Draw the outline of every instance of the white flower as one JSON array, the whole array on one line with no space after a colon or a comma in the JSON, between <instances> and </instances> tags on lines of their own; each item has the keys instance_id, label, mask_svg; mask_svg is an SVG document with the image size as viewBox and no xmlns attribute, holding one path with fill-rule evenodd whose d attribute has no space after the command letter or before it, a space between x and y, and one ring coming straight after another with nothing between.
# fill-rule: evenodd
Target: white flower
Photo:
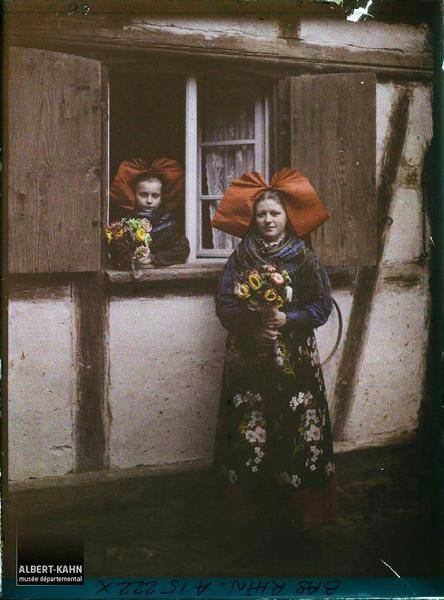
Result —
<instances>
[{"instance_id":1,"label":"white flower","mask_svg":"<svg viewBox=\"0 0 444 600\"><path fill-rule=\"evenodd\" d=\"M308 409L305 413L305 425L307 426L311 423L317 423L318 421L318 417L317 413L315 409Z\"/></svg>"},{"instance_id":2,"label":"white flower","mask_svg":"<svg viewBox=\"0 0 444 600\"><path fill-rule=\"evenodd\" d=\"M257 440L256 432L250 429L245 432L245 437L247 441L251 443L255 443Z\"/></svg>"},{"instance_id":3,"label":"white flower","mask_svg":"<svg viewBox=\"0 0 444 600\"><path fill-rule=\"evenodd\" d=\"M233 484L237 482L239 478L237 474L234 470L229 470L228 473L228 478L230 482L231 483Z\"/></svg>"},{"instance_id":4,"label":"white flower","mask_svg":"<svg viewBox=\"0 0 444 600\"><path fill-rule=\"evenodd\" d=\"M321 431L319 427L312 423L308 429L304 432L304 439L306 442L319 441L321 437Z\"/></svg>"},{"instance_id":5,"label":"white flower","mask_svg":"<svg viewBox=\"0 0 444 600\"><path fill-rule=\"evenodd\" d=\"M280 356L276 356L275 361L276 365L282 367L284 364L284 360Z\"/></svg>"},{"instance_id":6,"label":"white flower","mask_svg":"<svg viewBox=\"0 0 444 600\"><path fill-rule=\"evenodd\" d=\"M261 403L264 401L259 393L254 394L250 391L246 391L244 395L244 402L248 403L251 406L255 406L253 405Z\"/></svg>"},{"instance_id":7,"label":"white flower","mask_svg":"<svg viewBox=\"0 0 444 600\"><path fill-rule=\"evenodd\" d=\"M301 479L299 475L295 474L296 475L292 475L290 484L295 488L297 488L299 487L301 483Z\"/></svg>"},{"instance_id":8,"label":"white flower","mask_svg":"<svg viewBox=\"0 0 444 600\"><path fill-rule=\"evenodd\" d=\"M310 465L310 470L312 471L316 470L316 466L314 463Z\"/></svg>"},{"instance_id":9,"label":"white flower","mask_svg":"<svg viewBox=\"0 0 444 600\"><path fill-rule=\"evenodd\" d=\"M285 299L289 302L291 302L293 295L293 291L292 287L287 285L285 289Z\"/></svg>"},{"instance_id":10,"label":"white flower","mask_svg":"<svg viewBox=\"0 0 444 600\"><path fill-rule=\"evenodd\" d=\"M263 402L262 396L258 393L254 394L250 391L246 391L243 395L239 393L234 396L234 403L236 407L237 407L247 402L250 406Z\"/></svg>"},{"instance_id":11,"label":"white flower","mask_svg":"<svg viewBox=\"0 0 444 600\"><path fill-rule=\"evenodd\" d=\"M266 433L265 429L259 426L257 426L255 431L257 440L260 444L264 444L266 440Z\"/></svg>"},{"instance_id":12,"label":"white flower","mask_svg":"<svg viewBox=\"0 0 444 600\"><path fill-rule=\"evenodd\" d=\"M323 452L322 448L319 448L315 445L311 445L310 448L310 450L314 458L316 458L323 453Z\"/></svg>"},{"instance_id":13,"label":"white flower","mask_svg":"<svg viewBox=\"0 0 444 600\"><path fill-rule=\"evenodd\" d=\"M258 471L258 467L256 466L252 466L251 469L251 471L256 472Z\"/></svg>"},{"instance_id":14,"label":"white flower","mask_svg":"<svg viewBox=\"0 0 444 600\"><path fill-rule=\"evenodd\" d=\"M262 462L262 457L258 456L257 455L254 459L254 463L256 464L260 464L261 460Z\"/></svg>"},{"instance_id":15,"label":"white flower","mask_svg":"<svg viewBox=\"0 0 444 600\"><path fill-rule=\"evenodd\" d=\"M287 472L283 472L279 474L283 480L291 485L295 488L298 488L301 484L301 478L299 475L295 474L291 476Z\"/></svg>"},{"instance_id":16,"label":"white flower","mask_svg":"<svg viewBox=\"0 0 444 600\"><path fill-rule=\"evenodd\" d=\"M306 392L299 392L297 396L293 396L290 402L290 407L295 411L297 407L302 405L307 406L313 398L312 392L308 391ZM309 410L312 411L316 414L313 408ZM309 412L308 410L306 416Z\"/></svg>"},{"instance_id":17,"label":"white flower","mask_svg":"<svg viewBox=\"0 0 444 600\"><path fill-rule=\"evenodd\" d=\"M261 425L256 422L252 424L254 426L244 432L245 437L248 442L253 444L256 443L260 444L264 444L266 440L266 431Z\"/></svg>"},{"instance_id":18,"label":"white flower","mask_svg":"<svg viewBox=\"0 0 444 600\"><path fill-rule=\"evenodd\" d=\"M234 401L235 406L238 407L242 404L243 404L243 399L241 395L239 393L235 395L233 399Z\"/></svg>"},{"instance_id":19,"label":"white flower","mask_svg":"<svg viewBox=\"0 0 444 600\"><path fill-rule=\"evenodd\" d=\"M250 417L250 421L254 422L252 423L259 422L263 422L263 420L264 420L262 411L257 410L253 410L251 413Z\"/></svg>"},{"instance_id":20,"label":"white flower","mask_svg":"<svg viewBox=\"0 0 444 600\"><path fill-rule=\"evenodd\" d=\"M264 457L264 453L260 447L261 446L255 446L254 450L256 455L262 458Z\"/></svg>"}]
</instances>

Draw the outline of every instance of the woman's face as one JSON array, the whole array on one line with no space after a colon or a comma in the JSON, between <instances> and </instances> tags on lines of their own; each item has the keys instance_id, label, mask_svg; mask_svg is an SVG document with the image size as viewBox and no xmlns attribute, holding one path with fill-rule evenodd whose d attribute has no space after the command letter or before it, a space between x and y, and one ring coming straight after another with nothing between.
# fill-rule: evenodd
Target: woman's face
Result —
<instances>
[{"instance_id":1,"label":"woman's face","mask_svg":"<svg viewBox=\"0 0 444 600\"><path fill-rule=\"evenodd\" d=\"M287 215L282 205L277 201L273 199L263 199L256 204L255 219L257 228L260 234L266 241L270 242L278 240L285 231L287 220Z\"/></svg>"}]
</instances>

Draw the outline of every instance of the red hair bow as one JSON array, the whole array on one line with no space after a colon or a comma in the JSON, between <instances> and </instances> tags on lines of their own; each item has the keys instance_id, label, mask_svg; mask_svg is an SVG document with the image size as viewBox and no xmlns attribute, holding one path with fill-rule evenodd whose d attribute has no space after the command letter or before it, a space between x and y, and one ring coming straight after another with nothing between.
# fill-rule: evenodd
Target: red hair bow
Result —
<instances>
[{"instance_id":1,"label":"red hair bow","mask_svg":"<svg viewBox=\"0 0 444 600\"><path fill-rule=\"evenodd\" d=\"M288 219L296 233L302 237L313 231L329 218L327 210L307 178L297 171L286 167L273 174L269 186L259 172L248 172L232 182L226 191L222 200L212 220L212 226L226 233L239 237L243 237L249 229L254 213L254 202L263 192L271 190L280 192L284 203Z\"/></svg>"},{"instance_id":2,"label":"red hair bow","mask_svg":"<svg viewBox=\"0 0 444 600\"><path fill-rule=\"evenodd\" d=\"M131 185L134 178L141 173L146 173L150 176L158 178L162 183L162 203L166 210L173 211L178 208L181 201L183 201L184 183L184 173L177 161L169 158L160 158L153 161L149 161L143 158L138 158L123 161L120 165L117 173L112 183L110 191L111 201L115 208L127 211L131 211L135 209L135 193Z\"/></svg>"}]
</instances>

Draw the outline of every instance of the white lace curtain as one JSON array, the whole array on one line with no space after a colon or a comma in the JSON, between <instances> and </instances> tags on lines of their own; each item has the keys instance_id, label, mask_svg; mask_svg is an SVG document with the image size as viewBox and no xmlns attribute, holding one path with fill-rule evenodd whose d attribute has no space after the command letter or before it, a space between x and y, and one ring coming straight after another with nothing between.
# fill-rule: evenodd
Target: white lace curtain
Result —
<instances>
[{"instance_id":1,"label":"white lace curtain","mask_svg":"<svg viewBox=\"0 0 444 600\"><path fill-rule=\"evenodd\" d=\"M208 210L203 210L201 215L206 215L208 219L202 218L202 225L203 229L210 227L211 231L212 247L216 249L231 249L237 244L238 239L211 228L209 222L215 213L219 200L232 180L238 177L245 172L255 169L255 100L253 95L242 92L221 92L217 95L213 94L207 94L204 99L202 131L201 141L202 145L202 195L211 197L201 201L208 204ZM224 145L207 145L208 142L224 142ZM202 231L202 239L208 239L208 232ZM248 141L251 143L238 143Z\"/></svg>"}]
</instances>

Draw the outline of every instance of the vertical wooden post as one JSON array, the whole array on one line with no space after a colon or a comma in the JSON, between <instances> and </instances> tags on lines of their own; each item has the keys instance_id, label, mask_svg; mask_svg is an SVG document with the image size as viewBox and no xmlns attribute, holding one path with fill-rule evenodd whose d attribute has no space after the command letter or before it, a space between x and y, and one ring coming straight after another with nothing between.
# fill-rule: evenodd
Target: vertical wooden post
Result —
<instances>
[{"instance_id":1,"label":"vertical wooden post","mask_svg":"<svg viewBox=\"0 0 444 600\"><path fill-rule=\"evenodd\" d=\"M73 298L75 310L74 335L76 368L77 372L77 403L74 418L75 455L74 460L74 471L79 472L104 469L108 467L107 428L109 417L107 399L108 367L107 335L108 313L108 306L104 274L99 272L89 274L79 274L73 283Z\"/></svg>"}]
</instances>

